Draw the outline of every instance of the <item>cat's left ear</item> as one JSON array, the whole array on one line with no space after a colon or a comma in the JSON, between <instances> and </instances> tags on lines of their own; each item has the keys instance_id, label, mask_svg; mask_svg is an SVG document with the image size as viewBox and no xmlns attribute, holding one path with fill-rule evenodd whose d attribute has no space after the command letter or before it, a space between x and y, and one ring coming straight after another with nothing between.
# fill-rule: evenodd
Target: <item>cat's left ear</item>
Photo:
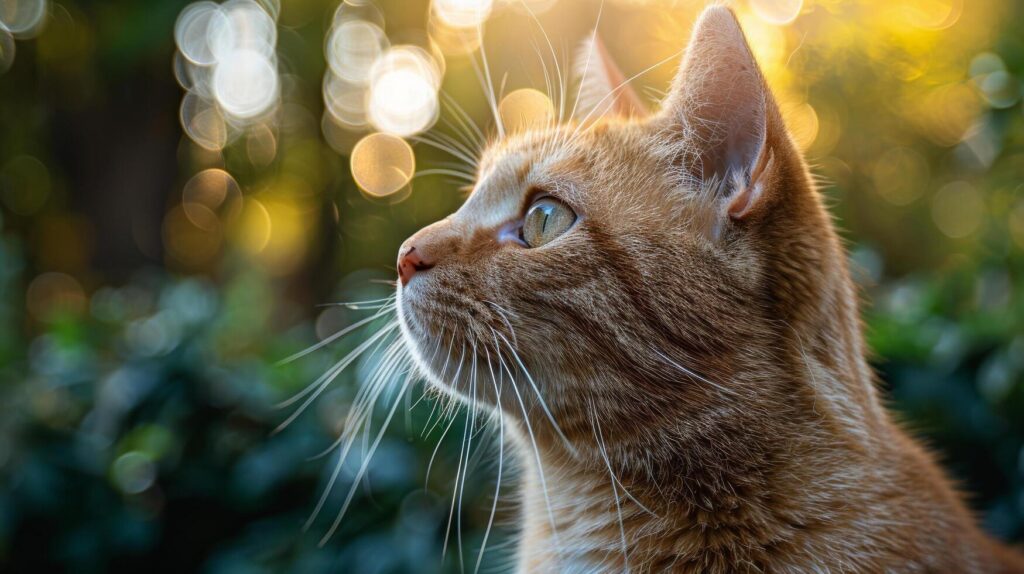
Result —
<instances>
[{"instance_id":1,"label":"cat's left ear","mask_svg":"<svg viewBox=\"0 0 1024 574\"><path fill-rule=\"evenodd\" d=\"M621 71L597 33L584 41L576 54L574 74L577 85L576 103L574 107L574 119L587 124L591 123L601 117L609 117L638 118L649 114L642 99Z\"/></svg>"},{"instance_id":2,"label":"cat's left ear","mask_svg":"<svg viewBox=\"0 0 1024 574\"><path fill-rule=\"evenodd\" d=\"M661 112L672 127L668 132L683 144L682 167L705 185L715 182L717 193L727 198L726 213L734 220L743 219L759 211L764 190L775 166L775 148L789 143L781 117L735 15L724 6L713 6L705 10L696 24L684 58Z\"/></svg>"}]
</instances>

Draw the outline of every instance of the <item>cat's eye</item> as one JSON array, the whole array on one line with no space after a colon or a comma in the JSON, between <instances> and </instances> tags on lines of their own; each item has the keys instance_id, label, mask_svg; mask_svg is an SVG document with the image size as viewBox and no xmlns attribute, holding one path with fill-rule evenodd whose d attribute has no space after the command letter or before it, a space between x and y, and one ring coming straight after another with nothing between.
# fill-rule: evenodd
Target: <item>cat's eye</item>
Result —
<instances>
[{"instance_id":1,"label":"cat's eye","mask_svg":"<svg viewBox=\"0 0 1024 574\"><path fill-rule=\"evenodd\" d=\"M552 241L566 232L576 220L577 216L567 205L558 200L551 197L543 197L534 202L528 210L524 218L521 234L522 240L530 247L539 247Z\"/></svg>"}]
</instances>

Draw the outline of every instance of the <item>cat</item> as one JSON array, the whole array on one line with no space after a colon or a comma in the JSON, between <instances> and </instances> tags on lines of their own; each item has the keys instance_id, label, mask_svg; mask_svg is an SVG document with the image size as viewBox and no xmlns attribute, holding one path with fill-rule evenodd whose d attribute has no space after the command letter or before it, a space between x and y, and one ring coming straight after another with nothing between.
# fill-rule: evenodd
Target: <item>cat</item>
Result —
<instances>
[{"instance_id":1,"label":"cat","mask_svg":"<svg viewBox=\"0 0 1024 574\"><path fill-rule=\"evenodd\" d=\"M432 385L496 415L518 452L524 471L518 573L617 572L1024 572L1022 556L986 536L932 456L904 432L885 410L866 358L858 302L843 247L732 11L712 5L699 17L679 70L659 111L648 114L626 86L608 90L608 114L501 137L483 153L471 195L456 213L415 233L401 247L398 260L398 315L403 336ZM622 77L599 51L596 78Z\"/></svg>"}]
</instances>

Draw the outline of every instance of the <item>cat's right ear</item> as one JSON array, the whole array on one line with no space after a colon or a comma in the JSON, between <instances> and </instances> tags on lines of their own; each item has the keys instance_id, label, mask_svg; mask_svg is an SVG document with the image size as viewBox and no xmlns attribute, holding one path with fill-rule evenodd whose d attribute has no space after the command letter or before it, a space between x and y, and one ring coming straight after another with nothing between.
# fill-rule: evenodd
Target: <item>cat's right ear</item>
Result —
<instances>
[{"instance_id":1,"label":"cat's right ear","mask_svg":"<svg viewBox=\"0 0 1024 574\"><path fill-rule=\"evenodd\" d=\"M681 168L704 185L714 182L716 194L728 198L726 211L731 219L743 219L759 210L766 181L771 175L775 150L773 146L787 143L778 109L765 82L736 17L727 7L715 6L706 9L696 23L682 64L660 112L671 127L666 133L679 142Z\"/></svg>"}]
</instances>

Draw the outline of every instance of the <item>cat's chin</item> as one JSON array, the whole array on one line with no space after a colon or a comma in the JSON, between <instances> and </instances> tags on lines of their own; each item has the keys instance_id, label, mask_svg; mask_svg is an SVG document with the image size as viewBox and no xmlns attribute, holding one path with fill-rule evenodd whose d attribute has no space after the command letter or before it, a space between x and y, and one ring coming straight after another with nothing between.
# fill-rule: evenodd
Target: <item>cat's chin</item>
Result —
<instances>
[{"instance_id":1,"label":"cat's chin","mask_svg":"<svg viewBox=\"0 0 1024 574\"><path fill-rule=\"evenodd\" d=\"M414 296L413 293L402 293L400 288L397 308L401 335L418 372L427 381L431 388L440 393L470 403L488 400L490 393L481 383L474 393L474 367L476 373L483 374L476 379L489 381L486 363L482 364L474 357L469 357L466 352L452 349L452 341L445 341L443 335L434 333L425 325L425 321L403 297Z\"/></svg>"}]
</instances>

